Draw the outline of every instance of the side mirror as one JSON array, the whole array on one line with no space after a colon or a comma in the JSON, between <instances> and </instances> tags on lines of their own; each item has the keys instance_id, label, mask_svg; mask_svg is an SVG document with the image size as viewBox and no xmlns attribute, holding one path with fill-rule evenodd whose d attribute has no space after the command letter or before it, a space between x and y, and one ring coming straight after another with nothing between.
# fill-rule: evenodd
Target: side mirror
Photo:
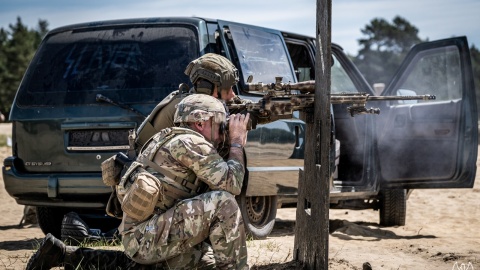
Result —
<instances>
[{"instance_id":1,"label":"side mirror","mask_svg":"<svg viewBox=\"0 0 480 270\"><path fill-rule=\"evenodd\" d=\"M381 94L383 91L385 87L385 84L383 83L374 83L373 86L374 91L377 96Z\"/></svg>"}]
</instances>

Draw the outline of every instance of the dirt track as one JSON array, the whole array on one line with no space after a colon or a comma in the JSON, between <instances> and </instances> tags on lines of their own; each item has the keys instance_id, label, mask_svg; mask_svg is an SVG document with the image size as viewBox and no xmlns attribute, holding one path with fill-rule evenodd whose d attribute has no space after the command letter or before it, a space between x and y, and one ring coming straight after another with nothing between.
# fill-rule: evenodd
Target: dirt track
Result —
<instances>
[{"instance_id":1,"label":"dirt track","mask_svg":"<svg viewBox=\"0 0 480 270\"><path fill-rule=\"evenodd\" d=\"M480 181L478 177L474 189L450 190L414 190L407 203L407 225L393 228L378 227L378 212L370 210L357 211L343 210L330 210L330 218L339 228L329 236L329 257L330 269L362 269L363 262L369 262L373 269L456 269L467 270L480 269ZM18 227L24 207L17 204L3 189L3 178L0 182L0 269L23 269L30 255L43 235L37 226ZM258 269L289 269L293 267L292 258L294 240L295 208L278 210L276 225L273 232L266 240L248 241L250 267ZM0 159L10 155L10 148L0 147ZM0 132L9 133L9 127L5 128L5 124L0 124Z\"/></svg>"}]
</instances>

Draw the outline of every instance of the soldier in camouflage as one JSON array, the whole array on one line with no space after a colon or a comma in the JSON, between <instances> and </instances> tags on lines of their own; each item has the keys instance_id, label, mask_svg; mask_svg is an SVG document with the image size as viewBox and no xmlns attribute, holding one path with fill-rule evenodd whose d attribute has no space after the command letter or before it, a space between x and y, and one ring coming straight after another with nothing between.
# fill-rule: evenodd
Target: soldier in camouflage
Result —
<instances>
[{"instance_id":1,"label":"soldier in camouflage","mask_svg":"<svg viewBox=\"0 0 480 270\"><path fill-rule=\"evenodd\" d=\"M179 90L173 92L158 104L138 128L136 142L137 148L141 148L154 134L165 128L174 126L173 119L175 111L175 106L186 96L193 93L210 95L224 101L225 103L240 104L252 102L236 96L233 90L233 86L239 81L238 71L231 61L220 55L212 53L208 53L190 62L186 68L184 73L189 76L190 80L193 85L193 89L188 90L188 86L181 84Z\"/></svg>"},{"instance_id":2,"label":"soldier in camouflage","mask_svg":"<svg viewBox=\"0 0 480 270\"><path fill-rule=\"evenodd\" d=\"M189 95L178 104L174 119L175 124L179 126L165 129L153 136L142 151L137 160L144 164L150 164L146 169L160 180L163 191L155 207L156 214L147 221L139 224L137 219L125 213L120 227L126 254L138 263L147 264L162 262L181 254L191 252L192 248L209 239L214 252L216 267L220 269L246 269L246 249L242 218L234 196L240 194L245 168L242 148L246 141L246 126L249 116L239 114L230 116L229 125L229 137L231 149L228 160L224 161L217 151L218 146L224 142L226 135L219 131L226 122L226 112L223 104L215 98L205 95ZM116 190L120 196L129 196L123 189L128 189L129 169ZM192 257L191 264L184 267L191 270L198 262ZM130 168L135 167L135 162Z\"/></svg>"},{"instance_id":3,"label":"soldier in camouflage","mask_svg":"<svg viewBox=\"0 0 480 270\"><path fill-rule=\"evenodd\" d=\"M224 104L215 98L205 95L189 95L178 104L174 119L176 127L164 129L151 138L139 155L126 172L117 188L124 214L119 230L122 236L124 252L91 250L83 248L68 247L50 235L45 238L36 254L30 260L26 269L46 269L65 263L86 269L100 265L102 269L137 268L148 265L155 268L178 269L192 269L206 267L218 269L248 269L245 236L241 214L234 196L240 194L245 170L243 147L246 142L246 128L250 115L237 114L230 116L228 123ZM223 159L216 150L227 138L231 147L227 161ZM214 265L205 264L205 258L210 247L213 251ZM147 185L140 183L143 176L148 176ZM147 204L152 197L157 199Z\"/></svg>"}]
</instances>

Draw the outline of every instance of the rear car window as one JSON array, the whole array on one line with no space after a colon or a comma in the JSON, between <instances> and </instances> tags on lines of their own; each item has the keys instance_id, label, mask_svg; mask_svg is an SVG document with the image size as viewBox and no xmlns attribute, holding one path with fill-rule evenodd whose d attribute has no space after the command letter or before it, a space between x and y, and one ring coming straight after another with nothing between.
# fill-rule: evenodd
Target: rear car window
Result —
<instances>
[{"instance_id":1,"label":"rear car window","mask_svg":"<svg viewBox=\"0 0 480 270\"><path fill-rule=\"evenodd\" d=\"M85 29L61 32L47 36L32 62L20 88L19 96L17 101L19 106L47 106L82 105L96 103L95 98L96 94L102 94L112 99L126 104L145 103L157 103L170 92L178 88L179 83L188 82L188 78L183 71L190 61L198 57L199 48L197 35L194 29L184 26L175 26L169 25L165 27L159 26L118 27L95 29Z\"/></svg>"}]
</instances>

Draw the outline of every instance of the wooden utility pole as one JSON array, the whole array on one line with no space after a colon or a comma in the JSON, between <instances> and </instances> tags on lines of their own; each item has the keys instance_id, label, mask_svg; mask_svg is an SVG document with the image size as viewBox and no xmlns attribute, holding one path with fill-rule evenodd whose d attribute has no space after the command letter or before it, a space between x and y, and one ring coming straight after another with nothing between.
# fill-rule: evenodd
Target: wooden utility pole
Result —
<instances>
[{"instance_id":1,"label":"wooden utility pole","mask_svg":"<svg viewBox=\"0 0 480 270\"><path fill-rule=\"evenodd\" d=\"M305 269L328 269L329 210L330 170L331 124L330 104L331 60L331 20L332 0L317 0L316 27L316 61L315 74L316 86L314 109L305 113L306 129L306 141L304 165L304 171L300 171L296 217L294 252L294 260L298 261Z\"/></svg>"}]
</instances>

